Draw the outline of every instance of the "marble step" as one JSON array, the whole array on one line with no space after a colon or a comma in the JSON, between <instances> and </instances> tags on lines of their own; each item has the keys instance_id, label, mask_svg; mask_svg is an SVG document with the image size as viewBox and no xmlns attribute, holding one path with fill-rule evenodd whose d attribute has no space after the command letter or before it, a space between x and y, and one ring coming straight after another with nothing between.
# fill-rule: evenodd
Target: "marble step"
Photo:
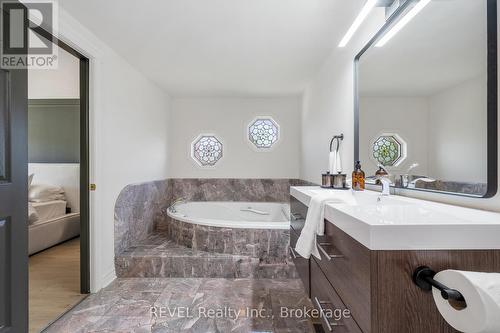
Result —
<instances>
[{"instance_id":1,"label":"marble step","mask_svg":"<svg viewBox=\"0 0 500 333\"><path fill-rule=\"evenodd\" d=\"M220 278L298 278L294 265L290 259L275 263L266 263L257 258L253 258L249 256L206 252L192 249L184 246L176 244L163 235L159 234L152 234L147 238L116 256L115 261L116 273L118 277L181 277L185 278L194 277L199 278L203 277Z\"/></svg>"}]
</instances>

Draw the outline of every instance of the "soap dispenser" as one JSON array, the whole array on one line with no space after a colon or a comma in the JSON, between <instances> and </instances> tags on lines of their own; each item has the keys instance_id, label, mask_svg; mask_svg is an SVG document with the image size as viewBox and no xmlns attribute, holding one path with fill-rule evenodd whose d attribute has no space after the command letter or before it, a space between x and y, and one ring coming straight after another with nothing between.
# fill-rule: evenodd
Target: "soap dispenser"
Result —
<instances>
[{"instance_id":1,"label":"soap dispenser","mask_svg":"<svg viewBox=\"0 0 500 333\"><path fill-rule=\"evenodd\" d=\"M385 168L380 164L378 165L379 169L375 172L375 175L376 179L375 184L380 185L381 183L380 178L389 176L389 175Z\"/></svg>"},{"instance_id":2,"label":"soap dispenser","mask_svg":"<svg viewBox=\"0 0 500 333\"><path fill-rule=\"evenodd\" d=\"M363 170L361 169L361 165L360 161L356 161L353 173L352 174L352 189L355 191L363 191L365 188L365 174Z\"/></svg>"}]
</instances>

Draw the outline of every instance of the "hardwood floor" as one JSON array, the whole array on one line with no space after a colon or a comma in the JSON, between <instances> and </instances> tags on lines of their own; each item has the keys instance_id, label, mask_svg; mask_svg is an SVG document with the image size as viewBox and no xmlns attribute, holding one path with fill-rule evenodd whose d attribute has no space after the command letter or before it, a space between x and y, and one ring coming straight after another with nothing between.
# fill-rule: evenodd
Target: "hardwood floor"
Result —
<instances>
[{"instance_id":1,"label":"hardwood floor","mask_svg":"<svg viewBox=\"0 0 500 333\"><path fill-rule=\"evenodd\" d=\"M43 329L50 323L81 300L87 295L80 294L80 239L76 238L29 257L29 332L34 333L39 332Z\"/></svg>"}]
</instances>

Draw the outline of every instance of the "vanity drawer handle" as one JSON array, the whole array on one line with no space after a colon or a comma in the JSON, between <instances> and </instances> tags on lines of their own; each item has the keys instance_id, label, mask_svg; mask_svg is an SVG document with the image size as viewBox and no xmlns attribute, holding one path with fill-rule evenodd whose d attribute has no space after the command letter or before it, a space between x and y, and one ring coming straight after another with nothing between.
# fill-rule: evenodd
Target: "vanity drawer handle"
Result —
<instances>
[{"instance_id":1,"label":"vanity drawer handle","mask_svg":"<svg viewBox=\"0 0 500 333\"><path fill-rule=\"evenodd\" d=\"M320 317L325 320L324 321L329 331L332 332L333 330L333 326L343 326L343 324L335 322L330 322L328 318L324 315L325 311L323 307L322 308L322 304L332 304L329 302L325 301L321 301L316 297L314 297L314 299L320 312Z\"/></svg>"},{"instance_id":2,"label":"vanity drawer handle","mask_svg":"<svg viewBox=\"0 0 500 333\"><path fill-rule=\"evenodd\" d=\"M293 258L293 259L297 259L297 254L296 256L295 252L292 247L289 247L290 252Z\"/></svg>"},{"instance_id":3,"label":"vanity drawer handle","mask_svg":"<svg viewBox=\"0 0 500 333\"><path fill-rule=\"evenodd\" d=\"M325 257L329 260L337 258L344 258L345 256L341 254L328 254L325 249L324 249L322 245L327 246L331 246L331 243L318 243L317 245L319 250L322 252Z\"/></svg>"}]
</instances>

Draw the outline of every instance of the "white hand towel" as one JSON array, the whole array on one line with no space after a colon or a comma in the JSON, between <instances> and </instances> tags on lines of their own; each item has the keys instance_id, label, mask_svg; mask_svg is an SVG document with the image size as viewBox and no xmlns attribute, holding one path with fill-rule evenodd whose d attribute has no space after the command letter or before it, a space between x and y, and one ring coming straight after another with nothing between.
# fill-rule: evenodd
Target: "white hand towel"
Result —
<instances>
[{"instance_id":1,"label":"white hand towel","mask_svg":"<svg viewBox=\"0 0 500 333\"><path fill-rule=\"evenodd\" d=\"M329 161L328 170L330 173L331 174L336 174L337 172L337 162L336 160L337 156L336 152L333 151L329 153Z\"/></svg>"},{"instance_id":2,"label":"white hand towel","mask_svg":"<svg viewBox=\"0 0 500 333\"><path fill-rule=\"evenodd\" d=\"M342 168L342 164L341 160L340 151L337 151L335 156L335 173L341 174L343 170Z\"/></svg>"},{"instance_id":3,"label":"white hand towel","mask_svg":"<svg viewBox=\"0 0 500 333\"><path fill-rule=\"evenodd\" d=\"M312 253L316 258L321 259L321 257L317 247L316 239L318 235L320 236L324 235L324 212L325 204L332 202L340 202L338 198L332 196L332 193L324 192L326 193L319 194L311 198L304 226L295 247L296 252L305 258L309 258Z\"/></svg>"}]
</instances>

